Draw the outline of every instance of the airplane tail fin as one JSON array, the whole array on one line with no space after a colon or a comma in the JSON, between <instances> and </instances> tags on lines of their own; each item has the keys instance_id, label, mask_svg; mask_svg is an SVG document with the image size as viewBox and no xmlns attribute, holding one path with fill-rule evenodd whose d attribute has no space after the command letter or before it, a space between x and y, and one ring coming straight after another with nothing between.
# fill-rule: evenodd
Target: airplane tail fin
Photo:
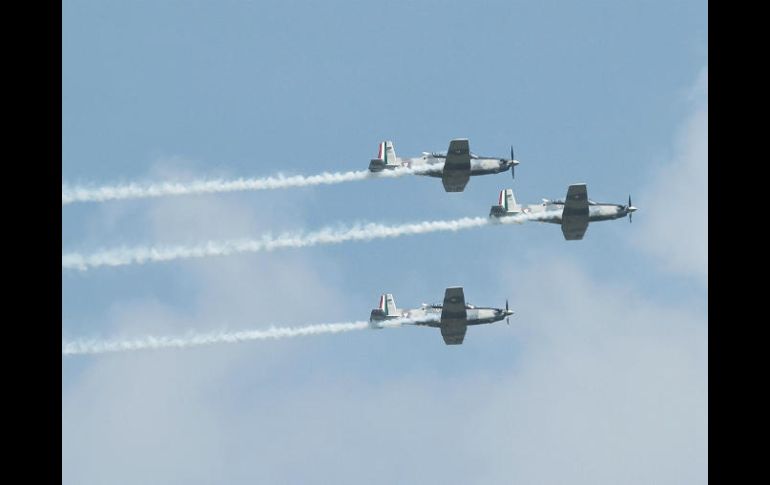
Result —
<instances>
[{"instance_id":1,"label":"airplane tail fin","mask_svg":"<svg viewBox=\"0 0 770 485\"><path fill-rule=\"evenodd\" d=\"M508 216L520 213L521 209L517 202L513 193L512 189L507 189L500 191L497 205L492 206L490 210L490 216L497 217L501 217Z\"/></svg>"},{"instance_id":2,"label":"airplane tail fin","mask_svg":"<svg viewBox=\"0 0 770 485\"><path fill-rule=\"evenodd\" d=\"M384 143L385 161L386 165L396 165L397 159L392 141L386 141Z\"/></svg>"},{"instance_id":3,"label":"airplane tail fin","mask_svg":"<svg viewBox=\"0 0 770 485\"><path fill-rule=\"evenodd\" d=\"M392 141L382 141L379 146L377 158L371 160L369 166L370 171L376 172L386 169L392 169L399 166L398 160L395 153Z\"/></svg>"},{"instance_id":4,"label":"airplane tail fin","mask_svg":"<svg viewBox=\"0 0 770 485\"><path fill-rule=\"evenodd\" d=\"M385 320L389 319L398 318L400 314L396 306L393 295L388 293L389 294L382 294L380 298L378 308L371 310L370 322Z\"/></svg>"},{"instance_id":5,"label":"airplane tail fin","mask_svg":"<svg viewBox=\"0 0 770 485\"><path fill-rule=\"evenodd\" d=\"M505 189L505 207L507 211L514 212L520 212L520 208L516 200L512 189Z\"/></svg>"},{"instance_id":6,"label":"airplane tail fin","mask_svg":"<svg viewBox=\"0 0 770 485\"><path fill-rule=\"evenodd\" d=\"M395 317L399 316L399 313L395 303L394 298L392 294L384 294L384 307L381 308L388 317Z\"/></svg>"}]
</instances>

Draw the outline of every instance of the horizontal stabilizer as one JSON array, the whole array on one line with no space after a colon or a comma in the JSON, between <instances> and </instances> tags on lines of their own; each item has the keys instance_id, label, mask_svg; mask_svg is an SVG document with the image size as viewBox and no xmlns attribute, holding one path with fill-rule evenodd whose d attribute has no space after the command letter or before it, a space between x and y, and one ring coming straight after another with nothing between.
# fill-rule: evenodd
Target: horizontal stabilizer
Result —
<instances>
[{"instance_id":1,"label":"horizontal stabilizer","mask_svg":"<svg viewBox=\"0 0 770 485\"><path fill-rule=\"evenodd\" d=\"M377 159L370 159L369 170L373 172L378 172L387 169L393 169L401 166L397 157L396 157L392 141L384 141L379 144Z\"/></svg>"},{"instance_id":2,"label":"horizontal stabilizer","mask_svg":"<svg viewBox=\"0 0 770 485\"><path fill-rule=\"evenodd\" d=\"M402 315L397 308L392 294L382 294L380 298L378 308L372 310L370 316L370 321L384 320L398 318Z\"/></svg>"},{"instance_id":3,"label":"horizontal stabilizer","mask_svg":"<svg viewBox=\"0 0 770 485\"><path fill-rule=\"evenodd\" d=\"M506 189L499 192L498 205L493 205L490 210L490 216L495 217L503 217L518 214L521 212L521 208L517 203L514 195L512 189Z\"/></svg>"}]
</instances>

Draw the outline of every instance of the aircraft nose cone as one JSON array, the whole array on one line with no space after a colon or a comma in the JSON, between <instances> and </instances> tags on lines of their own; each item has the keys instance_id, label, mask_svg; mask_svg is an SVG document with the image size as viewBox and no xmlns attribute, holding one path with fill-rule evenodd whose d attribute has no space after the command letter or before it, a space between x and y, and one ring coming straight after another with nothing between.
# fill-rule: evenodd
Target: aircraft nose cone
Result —
<instances>
[{"instance_id":1,"label":"aircraft nose cone","mask_svg":"<svg viewBox=\"0 0 770 485\"><path fill-rule=\"evenodd\" d=\"M638 210L636 207L632 206L631 206L627 208L628 212L634 212Z\"/></svg>"}]
</instances>

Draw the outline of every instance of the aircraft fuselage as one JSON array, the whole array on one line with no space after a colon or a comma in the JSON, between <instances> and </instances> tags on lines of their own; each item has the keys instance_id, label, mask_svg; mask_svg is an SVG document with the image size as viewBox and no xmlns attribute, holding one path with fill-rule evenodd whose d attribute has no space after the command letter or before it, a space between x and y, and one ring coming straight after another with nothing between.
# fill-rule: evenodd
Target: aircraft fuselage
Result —
<instances>
[{"instance_id":1,"label":"aircraft fuselage","mask_svg":"<svg viewBox=\"0 0 770 485\"><path fill-rule=\"evenodd\" d=\"M485 307L466 306L466 325L475 325L493 323L504 319L512 314L504 309ZM418 320L427 318L435 315L437 320L417 323L414 325L426 326L440 328L442 325L440 318L442 311L442 305L426 305L422 307L414 309L404 310L398 315L379 318L383 320L405 318Z\"/></svg>"},{"instance_id":2,"label":"aircraft fuselage","mask_svg":"<svg viewBox=\"0 0 770 485\"><path fill-rule=\"evenodd\" d=\"M513 161L495 158L478 157L474 155L470 161L470 176L496 174L508 171L514 165ZM411 168L425 167L425 171L419 171L414 174L439 178L443 177L443 169L445 157L438 155L423 155L422 157L403 159L403 166ZM435 165L435 168L430 167Z\"/></svg>"},{"instance_id":3,"label":"aircraft fuselage","mask_svg":"<svg viewBox=\"0 0 770 485\"><path fill-rule=\"evenodd\" d=\"M616 204L608 204L596 203L590 202L588 209L588 219L590 222L616 219L626 217L630 211L627 206ZM542 218L536 219L536 221L541 222L560 224L562 223L562 215L564 208L564 203L558 202L547 202L540 204L523 206L520 212L525 214L552 213Z\"/></svg>"}]
</instances>

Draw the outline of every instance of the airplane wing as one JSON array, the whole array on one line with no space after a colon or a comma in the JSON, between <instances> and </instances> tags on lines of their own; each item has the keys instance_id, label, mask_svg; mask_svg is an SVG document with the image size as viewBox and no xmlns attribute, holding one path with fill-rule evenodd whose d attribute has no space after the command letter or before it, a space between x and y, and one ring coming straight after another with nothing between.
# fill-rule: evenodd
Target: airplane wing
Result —
<instances>
[{"instance_id":1,"label":"airplane wing","mask_svg":"<svg viewBox=\"0 0 770 485\"><path fill-rule=\"evenodd\" d=\"M582 239L587 229L589 221L589 209L586 184L575 184L569 186L562 215L562 231L566 240L578 240Z\"/></svg>"},{"instance_id":2,"label":"airplane wing","mask_svg":"<svg viewBox=\"0 0 770 485\"><path fill-rule=\"evenodd\" d=\"M442 177L442 182L446 192L462 192L469 181L470 175L470 159L469 144L467 139L455 139L450 142L449 148L446 157Z\"/></svg>"},{"instance_id":3,"label":"airplane wing","mask_svg":"<svg viewBox=\"0 0 770 485\"><path fill-rule=\"evenodd\" d=\"M466 306L464 296L464 292L462 287L451 287L446 289L442 307L441 319L442 325L444 322L451 323L452 321L459 320L466 321L467 317Z\"/></svg>"},{"instance_id":4,"label":"airplane wing","mask_svg":"<svg viewBox=\"0 0 770 485\"><path fill-rule=\"evenodd\" d=\"M463 343L464 338L467 329L467 325L456 325L458 326L441 327L441 333L446 345L459 345Z\"/></svg>"},{"instance_id":5,"label":"airplane wing","mask_svg":"<svg viewBox=\"0 0 770 485\"><path fill-rule=\"evenodd\" d=\"M462 344L467 328L467 315L466 306L463 289L462 287L451 287L446 289L442 307L441 320L441 333L444 340L447 345L457 345Z\"/></svg>"}]
</instances>

